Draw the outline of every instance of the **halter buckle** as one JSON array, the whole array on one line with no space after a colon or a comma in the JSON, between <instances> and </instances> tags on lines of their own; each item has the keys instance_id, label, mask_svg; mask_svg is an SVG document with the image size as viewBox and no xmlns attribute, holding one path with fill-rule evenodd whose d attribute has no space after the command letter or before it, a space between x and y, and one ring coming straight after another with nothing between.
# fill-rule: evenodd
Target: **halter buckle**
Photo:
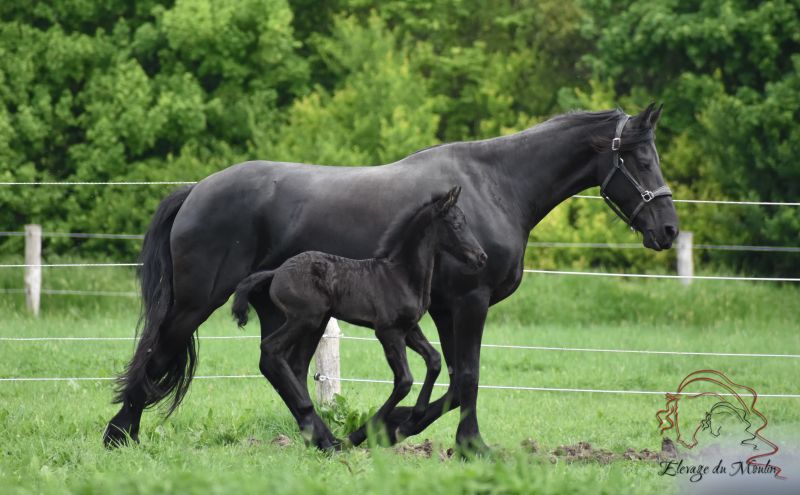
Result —
<instances>
[{"instance_id":1,"label":"halter buckle","mask_svg":"<svg viewBox=\"0 0 800 495\"><path fill-rule=\"evenodd\" d=\"M617 151L620 149L621 145L621 139L620 137L616 137L612 139L612 142L611 147L612 151Z\"/></svg>"},{"instance_id":2,"label":"halter buckle","mask_svg":"<svg viewBox=\"0 0 800 495\"><path fill-rule=\"evenodd\" d=\"M647 203L653 200L655 196L654 197L654 193L648 190L645 190L641 195L644 202Z\"/></svg>"}]
</instances>

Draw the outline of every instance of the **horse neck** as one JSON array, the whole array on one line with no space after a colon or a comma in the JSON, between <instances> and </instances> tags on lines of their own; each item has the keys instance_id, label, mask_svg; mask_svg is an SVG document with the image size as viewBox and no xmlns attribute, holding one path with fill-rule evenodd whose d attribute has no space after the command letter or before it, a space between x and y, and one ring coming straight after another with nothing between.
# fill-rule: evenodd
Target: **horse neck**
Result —
<instances>
[{"instance_id":1,"label":"horse neck","mask_svg":"<svg viewBox=\"0 0 800 495\"><path fill-rule=\"evenodd\" d=\"M563 201L588 188L599 184L596 161L597 154L590 141L590 137L599 130L597 124L570 124L566 122L553 121L545 123L528 130L513 135L481 142L469 143L476 147L484 168L488 170L494 182L500 187L507 202L504 209L512 219L516 219L527 233L554 208Z\"/></svg>"},{"instance_id":2,"label":"horse neck","mask_svg":"<svg viewBox=\"0 0 800 495\"><path fill-rule=\"evenodd\" d=\"M395 261L400 263L400 268L404 270L410 284L422 294L429 292L437 246L436 231L432 222L427 227L413 235L406 238L392 257Z\"/></svg>"}]
</instances>

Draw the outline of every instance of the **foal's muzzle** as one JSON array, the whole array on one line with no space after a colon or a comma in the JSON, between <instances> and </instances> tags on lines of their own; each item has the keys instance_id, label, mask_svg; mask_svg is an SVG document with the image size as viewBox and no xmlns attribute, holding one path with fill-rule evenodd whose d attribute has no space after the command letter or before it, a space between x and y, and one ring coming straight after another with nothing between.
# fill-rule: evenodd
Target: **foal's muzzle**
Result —
<instances>
[{"instance_id":1,"label":"foal's muzzle","mask_svg":"<svg viewBox=\"0 0 800 495\"><path fill-rule=\"evenodd\" d=\"M488 260L488 256L483 250L475 252L470 252L468 257L467 262L470 268L476 271L480 270L484 268Z\"/></svg>"}]
</instances>

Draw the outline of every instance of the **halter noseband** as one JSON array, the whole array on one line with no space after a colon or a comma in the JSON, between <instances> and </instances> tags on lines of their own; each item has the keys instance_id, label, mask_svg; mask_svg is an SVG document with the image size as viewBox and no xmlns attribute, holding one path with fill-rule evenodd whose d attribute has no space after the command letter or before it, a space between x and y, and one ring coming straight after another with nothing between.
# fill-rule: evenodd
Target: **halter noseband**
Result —
<instances>
[{"instance_id":1,"label":"halter noseband","mask_svg":"<svg viewBox=\"0 0 800 495\"><path fill-rule=\"evenodd\" d=\"M601 195L610 208L633 230L635 230L634 223L635 219L645 205L657 197L666 196L673 196L670 188L666 185L661 186L654 191L647 190L628 172L624 166L624 162L620 155L621 145L621 135L626 124L631 117L626 115L618 122L615 133L615 137L612 140L611 146L612 152L612 168L602 183L600 191ZM611 199L606 192L606 187L618 171L634 186L642 199L632 212L630 216L626 215Z\"/></svg>"}]
</instances>

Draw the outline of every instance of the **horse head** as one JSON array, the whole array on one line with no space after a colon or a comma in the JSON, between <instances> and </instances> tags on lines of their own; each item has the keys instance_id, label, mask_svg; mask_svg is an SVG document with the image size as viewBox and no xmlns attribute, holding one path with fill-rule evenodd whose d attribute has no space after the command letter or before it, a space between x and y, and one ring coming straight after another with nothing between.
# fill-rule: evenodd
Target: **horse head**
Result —
<instances>
[{"instance_id":1,"label":"horse head","mask_svg":"<svg viewBox=\"0 0 800 495\"><path fill-rule=\"evenodd\" d=\"M672 194L662 175L659 156L656 148L654 132L662 111L663 105L657 108L652 104L639 114L632 117L620 112L613 135L596 136L594 145L598 151L597 177L601 185L601 194L613 211L633 229L642 233L644 246L657 251L670 248L678 233L678 219L672 199Z\"/></svg>"}]
</instances>

